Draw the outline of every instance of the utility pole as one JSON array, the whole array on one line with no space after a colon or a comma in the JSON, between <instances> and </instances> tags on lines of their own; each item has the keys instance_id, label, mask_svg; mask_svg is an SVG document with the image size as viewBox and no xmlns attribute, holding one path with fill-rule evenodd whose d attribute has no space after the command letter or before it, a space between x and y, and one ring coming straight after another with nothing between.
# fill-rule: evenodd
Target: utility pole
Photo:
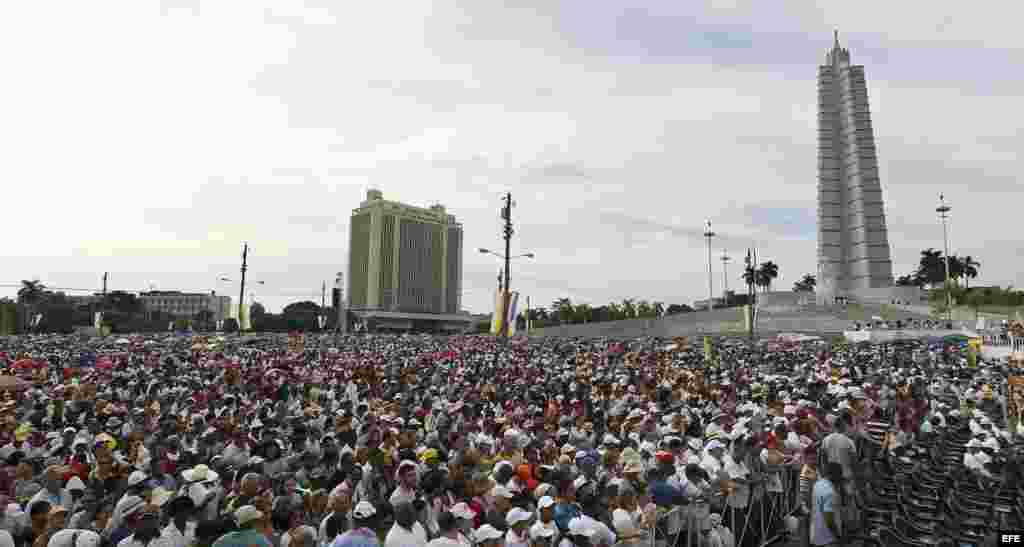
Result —
<instances>
[{"instance_id":1,"label":"utility pole","mask_svg":"<svg viewBox=\"0 0 1024 547\"><path fill-rule=\"evenodd\" d=\"M728 298L727 294L728 292L728 281L727 264L731 259L724 250L721 259L723 266L723 298L727 300ZM726 301L726 305L728 305L728 301Z\"/></svg>"},{"instance_id":2,"label":"utility pole","mask_svg":"<svg viewBox=\"0 0 1024 547\"><path fill-rule=\"evenodd\" d=\"M327 317L325 312L326 302L326 283L325 279L322 283L321 308L320 315L323 317L324 325L321 329L322 330L326 329L326 319Z\"/></svg>"},{"instance_id":3,"label":"utility pole","mask_svg":"<svg viewBox=\"0 0 1024 547\"><path fill-rule=\"evenodd\" d=\"M709 290L708 311L713 310L713 281L712 258L712 238L716 235L712 230L712 225L710 219L706 221L706 229L703 236L707 239L708 265L708 276Z\"/></svg>"},{"instance_id":4,"label":"utility pole","mask_svg":"<svg viewBox=\"0 0 1024 547\"><path fill-rule=\"evenodd\" d=\"M241 271L241 277L239 299L237 323L238 321L239 333L242 329L242 317L244 306L244 300L245 284L247 268L247 258L248 246L246 241L243 248Z\"/></svg>"},{"instance_id":5,"label":"utility pole","mask_svg":"<svg viewBox=\"0 0 1024 547\"><path fill-rule=\"evenodd\" d=\"M506 317L502 320L502 337L507 338L509 333L507 316L508 312L507 308L510 304L511 293L510 290L510 246L511 238L514 233L512 222L511 214L513 203L510 192L507 192L505 200L505 204L502 211L502 217L504 220L503 232L505 244L504 263L504 288L505 294L503 294L504 309L503 312Z\"/></svg>"},{"instance_id":6,"label":"utility pole","mask_svg":"<svg viewBox=\"0 0 1024 547\"><path fill-rule=\"evenodd\" d=\"M530 313L531 307L530 296L526 296L526 319L525 324L527 337L529 335L531 326Z\"/></svg>"},{"instance_id":7,"label":"utility pole","mask_svg":"<svg viewBox=\"0 0 1024 547\"><path fill-rule=\"evenodd\" d=\"M109 272L105 272L103 276L103 296L105 297L107 293L107 288L108 278Z\"/></svg>"},{"instance_id":8,"label":"utility pole","mask_svg":"<svg viewBox=\"0 0 1024 547\"><path fill-rule=\"evenodd\" d=\"M945 265L945 281L947 314L947 321L951 321L952 311L952 304L950 278L950 263L947 222L948 218L948 214L951 209L944 201L944 195L940 194L940 205L936 210L940 217L943 227L944 243Z\"/></svg>"}]
</instances>

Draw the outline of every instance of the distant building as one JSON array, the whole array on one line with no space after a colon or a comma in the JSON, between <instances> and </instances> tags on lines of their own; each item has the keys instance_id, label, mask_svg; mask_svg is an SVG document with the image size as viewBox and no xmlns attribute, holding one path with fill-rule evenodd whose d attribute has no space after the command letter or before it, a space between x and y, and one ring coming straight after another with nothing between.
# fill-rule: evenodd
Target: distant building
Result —
<instances>
[{"instance_id":1,"label":"distant building","mask_svg":"<svg viewBox=\"0 0 1024 547\"><path fill-rule=\"evenodd\" d=\"M139 293L139 298L147 312L157 311L175 316L176 318L193 319L200 311L207 310L213 312L213 321L219 321L231 316L232 306L230 296L218 296L215 292L207 293L189 293L178 291L150 291Z\"/></svg>"},{"instance_id":2,"label":"distant building","mask_svg":"<svg viewBox=\"0 0 1024 547\"><path fill-rule=\"evenodd\" d=\"M470 318L461 312L461 296L463 241L463 227L440 205L422 208L385 200L379 190L369 190L365 201L351 213L348 288L348 306L351 314L368 330L386 329L397 330L462 330Z\"/></svg>"}]
</instances>

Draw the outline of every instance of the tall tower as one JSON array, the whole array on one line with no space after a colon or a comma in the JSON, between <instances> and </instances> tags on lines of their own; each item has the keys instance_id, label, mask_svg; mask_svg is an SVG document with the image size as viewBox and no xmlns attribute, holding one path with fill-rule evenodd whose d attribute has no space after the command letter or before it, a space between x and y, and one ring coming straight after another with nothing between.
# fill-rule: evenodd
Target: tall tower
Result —
<instances>
[{"instance_id":1,"label":"tall tower","mask_svg":"<svg viewBox=\"0 0 1024 547\"><path fill-rule=\"evenodd\" d=\"M833 48L826 54L826 62L818 68L818 303L834 303L836 298L858 299L858 294L878 293L870 289L885 289L893 286L892 267L876 153L863 66L850 64L850 52L840 46L836 30Z\"/></svg>"}]
</instances>

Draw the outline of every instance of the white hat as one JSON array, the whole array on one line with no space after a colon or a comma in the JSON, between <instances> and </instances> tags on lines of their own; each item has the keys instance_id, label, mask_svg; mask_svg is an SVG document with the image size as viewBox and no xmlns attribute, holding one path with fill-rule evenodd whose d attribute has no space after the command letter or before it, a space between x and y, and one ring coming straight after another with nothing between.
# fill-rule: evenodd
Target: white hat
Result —
<instances>
[{"instance_id":1,"label":"white hat","mask_svg":"<svg viewBox=\"0 0 1024 547\"><path fill-rule=\"evenodd\" d=\"M69 492L73 490L85 491L86 489L85 483L83 482L81 478L76 475L70 478L65 485L65 489L69 491Z\"/></svg>"},{"instance_id":2,"label":"white hat","mask_svg":"<svg viewBox=\"0 0 1024 547\"><path fill-rule=\"evenodd\" d=\"M515 496L508 489L501 485L497 485L492 488L490 494L492 498L496 498L501 497L509 499L513 498Z\"/></svg>"},{"instance_id":3,"label":"white hat","mask_svg":"<svg viewBox=\"0 0 1024 547\"><path fill-rule=\"evenodd\" d=\"M53 534L50 538L47 547L96 547L100 544L101 538L96 532L90 530L78 529L64 529ZM74 537L74 545L71 544Z\"/></svg>"},{"instance_id":4,"label":"white hat","mask_svg":"<svg viewBox=\"0 0 1024 547\"><path fill-rule=\"evenodd\" d=\"M219 474L212 470L206 464L201 464L182 472L182 476L186 482L208 482L215 481L219 478Z\"/></svg>"},{"instance_id":5,"label":"white hat","mask_svg":"<svg viewBox=\"0 0 1024 547\"><path fill-rule=\"evenodd\" d=\"M543 509L555 505L555 501L553 497L547 495L542 497L538 501L538 508Z\"/></svg>"},{"instance_id":6,"label":"white hat","mask_svg":"<svg viewBox=\"0 0 1024 547\"><path fill-rule=\"evenodd\" d=\"M527 511L518 507L514 507L509 510L506 517L506 521L509 526L515 526L517 523L529 521L532 515Z\"/></svg>"},{"instance_id":7,"label":"white hat","mask_svg":"<svg viewBox=\"0 0 1024 547\"><path fill-rule=\"evenodd\" d=\"M477 513L464 502L460 502L451 507L450 511L454 517L468 520L474 519Z\"/></svg>"},{"instance_id":8,"label":"white hat","mask_svg":"<svg viewBox=\"0 0 1024 547\"><path fill-rule=\"evenodd\" d=\"M581 535L587 537L593 536L597 530L589 524L589 522L579 517L571 519L568 526L570 535Z\"/></svg>"},{"instance_id":9,"label":"white hat","mask_svg":"<svg viewBox=\"0 0 1024 547\"><path fill-rule=\"evenodd\" d=\"M505 536L502 533L489 524L484 524L473 533L474 540L478 543L491 540L500 539Z\"/></svg>"},{"instance_id":10,"label":"white hat","mask_svg":"<svg viewBox=\"0 0 1024 547\"><path fill-rule=\"evenodd\" d=\"M359 519L366 519L376 515L376 508L370 503L366 501L360 501L356 506L352 512L353 517Z\"/></svg>"},{"instance_id":11,"label":"white hat","mask_svg":"<svg viewBox=\"0 0 1024 547\"><path fill-rule=\"evenodd\" d=\"M705 449L709 452L714 449L721 448L725 448L724 444L720 440L714 439L707 443Z\"/></svg>"},{"instance_id":12,"label":"white hat","mask_svg":"<svg viewBox=\"0 0 1024 547\"><path fill-rule=\"evenodd\" d=\"M238 526L243 526L251 522L259 520L263 518L265 515L254 506L250 505L246 505L235 510L233 514L235 521Z\"/></svg>"},{"instance_id":13,"label":"white hat","mask_svg":"<svg viewBox=\"0 0 1024 547\"><path fill-rule=\"evenodd\" d=\"M148 475L141 471L138 470L131 473L128 478L127 482L127 486L131 487L136 486L144 482L149 478Z\"/></svg>"}]
</instances>

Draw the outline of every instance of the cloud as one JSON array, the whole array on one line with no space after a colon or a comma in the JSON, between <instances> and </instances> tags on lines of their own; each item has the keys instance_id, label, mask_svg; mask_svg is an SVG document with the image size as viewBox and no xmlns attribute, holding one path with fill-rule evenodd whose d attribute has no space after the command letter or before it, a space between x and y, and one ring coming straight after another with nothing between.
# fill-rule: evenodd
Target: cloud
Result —
<instances>
[{"instance_id":1,"label":"cloud","mask_svg":"<svg viewBox=\"0 0 1024 547\"><path fill-rule=\"evenodd\" d=\"M0 47L18 52L6 68L31 84L0 89L0 144L6 152L0 171L9 226L34 227L31 237L8 238L0 255L12 279L34 274L67 286L95 285L96 272L110 271L118 286L140 287L157 278L164 288L204 288L219 274L237 272L241 245L250 242L252 273L267 283L255 292L274 310L296 297L287 291L308 286L313 294L347 264L347 218L371 187L413 206L441 202L464 224L466 249L500 245L499 199L510 191L516 201L513 253L534 252L538 259L515 264L513 285L540 303L565 295L597 303L629 297L680 303L704 297L707 281L703 220L711 217L716 233L713 252L739 256L751 245L781 266L780 288L816 268L815 214L817 147L816 74L837 25L855 63L865 64L895 269L911 269L920 249L942 242L934 207L940 191L954 204L949 240L956 253L976 255L983 264L980 283L1024 284L1016 259L1022 252L1012 225L1018 214L1023 115L1018 107L1024 46L1016 4L1001 6L1000 18L974 5L941 0L928 12L911 3L779 4L738 0L633 3L433 0L423 3L237 0L218 3L171 0L151 3L116 0L100 5L58 1L63 18L54 20L50 8L29 2L5 5L0 16ZM465 305L476 312L490 308L497 263L467 251ZM721 287L721 264L714 264L715 287Z\"/></svg>"}]
</instances>

